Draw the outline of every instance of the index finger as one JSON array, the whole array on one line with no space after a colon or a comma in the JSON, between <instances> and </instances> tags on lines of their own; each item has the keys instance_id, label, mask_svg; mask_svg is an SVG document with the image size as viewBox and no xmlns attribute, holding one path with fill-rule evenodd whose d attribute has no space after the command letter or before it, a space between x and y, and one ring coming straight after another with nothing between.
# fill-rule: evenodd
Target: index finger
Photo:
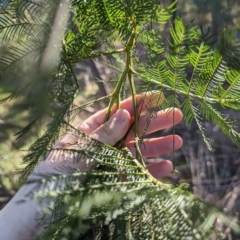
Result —
<instances>
[{"instance_id":1,"label":"index finger","mask_svg":"<svg viewBox=\"0 0 240 240\"><path fill-rule=\"evenodd\" d=\"M158 105L162 103L164 98L162 93L158 92L147 92L142 94L136 95L137 104L138 106L139 112L145 111L145 110ZM91 116L82 123L77 126L77 130L78 129L82 131L86 134L90 134L95 130L101 125L105 122L104 121L107 111L107 108L104 109L99 111ZM134 110L132 97L131 97L124 100L120 103L120 108L124 109L128 111L131 117L134 115ZM117 109L115 104L111 112L110 116L115 113Z\"/></svg>"}]
</instances>

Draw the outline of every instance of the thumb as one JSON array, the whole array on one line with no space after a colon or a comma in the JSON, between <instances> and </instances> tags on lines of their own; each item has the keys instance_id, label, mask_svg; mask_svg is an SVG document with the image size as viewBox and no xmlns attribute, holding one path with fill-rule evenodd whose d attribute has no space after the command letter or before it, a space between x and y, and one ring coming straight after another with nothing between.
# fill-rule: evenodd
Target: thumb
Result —
<instances>
[{"instance_id":1,"label":"thumb","mask_svg":"<svg viewBox=\"0 0 240 240\"><path fill-rule=\"evenodd\" d=\"M128 111L124 109L118 109L116 113L112 115L112 116L107 122L103 124L99 127L93 132L92 132L90 136L95 139L106 144L113 146L122 138L123 138L127 131L129 127L130 123L130 115Z\"/></svg>"}]
</instances>

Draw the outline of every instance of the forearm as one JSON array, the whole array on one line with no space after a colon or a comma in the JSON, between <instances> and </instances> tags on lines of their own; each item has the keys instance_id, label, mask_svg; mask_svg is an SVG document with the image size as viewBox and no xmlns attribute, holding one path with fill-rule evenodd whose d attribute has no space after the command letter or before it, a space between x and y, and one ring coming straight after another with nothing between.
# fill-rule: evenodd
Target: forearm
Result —
<instances>
[{"instance_id":1,"label":"forearm","mask_svg":"<svg viewBox=\"0 0 240 240\"><path fill-rule=\"evenodd\" d=\"M38 200L35 195L39 190L43 190L47 186L41 184L40 180L42 175L46 176L50 176L57 173L57 167L63 164L62 161L56 162L52 162L48 159L40 163L34 172L28 180L33 181L30 183L25 183L11 200L0 213L0 240L28 240L33 239L41 233L48 222L50 218L50 214L46 215L45 212L51 200L50 198L45 198Z\"/></svg>"},{"instance_id":2,"label":"forearm","mask_svg":"<svg viewBox=\"0 0 240 240\"><path fill-rule=\"evenodd\" d=\"M29 185L24 185L13 198L5 207L0 213L0 240L27 240L34 239L37 235L43 231L43 224L42 227L39 223L39 218L41 217L39 209L39 202L35 199L26 199L33 186Z\"/></svg>"},{"instance_id":3,"label":"forearm","mask_svg":"<svg viewBox=\"0 0 240 240\"><path fill-rule=\"evenodd\" d=\"M63 174L58 168L74 169L88 170L84 161L80 164L79 162L73 162L68 159L59 151L53 151L47 158L39 164L33 173L28 180L32 181L32 183L25 183L12 199L5 207L0 213L0 240L31 240L43 232L45 226L47 226L50 220L51 214L50 212L46 214L50 203L53 199L47 197L40 200L36 199L35 193L37 193L44 188L46 188L51 191L57 184L57 179L55 182L51 181L51 189L46 185L41 184L40 180L43 176L50 177L57 174ZM68 172L69 175L72 172Z\"/></svg>"}]
</instances>

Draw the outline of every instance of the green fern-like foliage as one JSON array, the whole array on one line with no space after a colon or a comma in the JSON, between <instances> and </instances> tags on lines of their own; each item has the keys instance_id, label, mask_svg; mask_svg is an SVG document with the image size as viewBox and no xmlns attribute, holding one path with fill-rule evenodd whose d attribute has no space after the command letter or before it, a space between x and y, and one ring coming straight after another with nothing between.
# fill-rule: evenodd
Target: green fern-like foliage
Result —
<instances>
[{"instance_id":1,"label":"green fern-like foliage","mask_svg":"<svg viewBox=\"0 0 240 240\"><path fill-rule=\"evenodd\" d=\"M23 136L46 116L50 119L44 134L33 143L24 159L26 166L22 173L23 179L27 177L44 157L52 157L53 152L70 160L73 155L78 161L96 162L95 166L88 172L79 171L75 169L65 169L65 174L54 176L41 176L41 180L37 178L42 190L35 194L39 199L49 197L54 201L48 209L53 214L50 223L39 239L221 239L221 235L215 223L217 219L236 230L238 226L235 220L193 195L181 185L176 187L156 180L147 171L143 163L139 146L143 137L138 131L138 105L135 94L145 91L157 90L166 97L160 108L179 107L183 112L187 126L195 120L209 149L211 149L210 137L205 131L203 119L207 119L217 125L235 144L240 144L240 135L230 117L223 114L221 109L228 108L236 110L240 109L238 92L240 88L239 47L230 33L224 32L220 41L212 47L208 44L209 36L204 34L198 26L186 27L180 18L175 18L169 30L171 39L165 39L162 28L171 18L176 9L176 1L164 9L158 0L61 0L48 1L44 0L4 0L0 10L0 30L3 43L8 42L9 46L0 56L0 74L3 81L8 81L10 85L18 78L23 78L26 84L1 102L24 95L33 103L30 112L33 120L19 133L19 137ZM71 126L70 122L74 116L87 107L103 100L109 99L108 110L106 116L107 120L114 103L118 108L126 87L133 99L135 123L133 127L135 133L136 149L136 160L130 155L122 143L122 149L117 149L91 139ZM122 66L115 66L119 74L110 94L80 106L72 107L74 99L80 88L74 69L75 63L108 55L122 62ZM54 142L66 132L70 132L82 140L71 148L53 149ZM147 63L141 61L136 50L140 43L146 52ZM149 110L149 119L146 128L154 114Z\"/></svg>"},{"instance_id":2,"label":"green fern-like foliage","mask_svg":"<svg viewBox=\"0 0 240 240\"><path fill-rule=\"evenodd\" d=\"M236 130L236 126L234 126L234 122L230 120L228 116L224 116L219 109L222 108L231 108L239 111L239 97L238 93L239 81L239 75L238 44L233 43L233 39L230 33L224 32L221 40L217 47L213 49L206 43L206 37L201 32L199 28L195 27L188 29L184 26L181 19L176 19L170 30L172 40L169 44L169 50L164 57L164 47L152 51L154 56L162 56L161 62L155 62L151 63L147 66L140 66L140 76L147 82L152 82L161 88L165 88L168 92L170 100L166 101L168 107L176 106L182 109L187 125L190 125L193 119L195 119L206 143L209 149L211 149L210 139L206 135L203 122L204 118L218 125L227 136L235 143L239 145L239 134ZM191 69L190 76L186 77L188 69ZM151 46L147 49L151 53ZM148 37L144 40L148 42ZM155 35L157 33L150 33Z\"/></svg>"},{"instance_id":3,"label":"green fern-like foliage","mask_svg":"<svg viewBox=\"0 0 240 240\"><path fill-rule=\"evenodd\" d=\"M58 178L61 181L65 179L66 187L62 189L63 185L58 185L57 189L52 187L56 185L56 177L47 177L41 179L42 192L38 192L36 197L42 198L47 197L56 197L56 200L53 212L53 220L50 226L43 235L37 239L48 239L50 235L52 239L162 239L207 239L212 238L219 239L220 235L213 227L213 223L217 217L228 224L230 219L222 214L212 206L207 204L188 192L187 188L182 185L177 188L170 185L164 184L152 178L143 166L129 154L127 150L118 150L100 143L81 134L72 129L72 134L85 139L84 145L81 141L81 146L72 146L74 149L62 149L54 150L71 157L72 152L84 161L91 156L97 163L95 168L89 172L83 172L75 171L70 175L65 175ZM85 184L78 180L82 177L86 178ZM209 211L213 211L215 215L209 215ZM237 227L236 223L232 222L232 227ZM91 150L88 148L91 144Z\"/></svg>"}]
</instances>

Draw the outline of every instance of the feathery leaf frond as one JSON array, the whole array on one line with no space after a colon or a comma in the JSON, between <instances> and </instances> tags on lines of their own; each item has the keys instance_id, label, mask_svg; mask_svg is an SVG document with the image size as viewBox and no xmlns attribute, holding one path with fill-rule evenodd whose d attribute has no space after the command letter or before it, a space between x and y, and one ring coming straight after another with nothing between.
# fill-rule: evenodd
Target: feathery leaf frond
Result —
<instances>
[{"instance_id":1,"label":"feathery leaf frond","mask_svg":"<svg viewBox=\"0 0 240 240\"><path fill-rule=\"evenodd\" d=\"M43 239L55 232L53 239L58 239L64 237L72 239L100 239L104 236L108 239L120 239L121 235L125 239L159 239L164 238L171 239L178 236L183 238L200 239L208 239L209 237L218 236L219 233L213 229L213 223L218 218L230 225L231 219L223 215L220 211L215 208L205 204L196 197L188 192L184 186L176 187L156 181L129 153L124 150L117 150L111 147L98 142L85 136L84 140L66 149L56 149L47 156L48 158L63 157L67 161L76 160L93 166L93 161L96 161L96 166L89 171L77 171L74 169L68 169L68 173L64 175L56 175L38 179L40 175L36 175L36 181L43 184L40 185L43 190L38 192L35 197L42 198L47 197L56 197L57 199L53 213L53 221L43 235L37 239ZM76 133L81 140L84 134L72 130L75 135ZM207 216L212 210L211 221ZM232 222L232 227L236 228L236 223ZM59 151L61 155L55 155L56 151ZM118 221L123 221L120 225ZM74 230L71 229L74 224ZM94 224L95 228L91 228Z\"/></svg>"},{"instance_id":2,"label":"feathery leaf frond","mask_svg":"<svg viewBox=\"0 0 240 240\"><path fill-rule=\"evenodd\" d=\"M140 75L145 82L154 83L164 92L164 87L168 93L165 103L167 107L176 106L181 108L183 112L188 126L195 119L199 128L208 147L211 149L210 139L206 136L205 129L203 125L203 119L211 120L221 128L225 134L238 144L240 143L237 136L236 127L228 116L223 117L216 108L217 104L221 107L230 107L238 111L239 107L239 98L238 93L239 85L238 70L228 63L233 61L232 56L229 52L231 52L232 44L231 45L224 34L221 42L215 49L211 49L205 41L206 36L202 36L196 27L189 29L185 29L182 20L176 19L170 31L173 40L169 44L169 51L165 54L163 50L158 51L158 55L159 63L151 61L147 67L139 65ZM187 77L187 72L192 69L189 77Z\"/></svg>"}]
</instances>

